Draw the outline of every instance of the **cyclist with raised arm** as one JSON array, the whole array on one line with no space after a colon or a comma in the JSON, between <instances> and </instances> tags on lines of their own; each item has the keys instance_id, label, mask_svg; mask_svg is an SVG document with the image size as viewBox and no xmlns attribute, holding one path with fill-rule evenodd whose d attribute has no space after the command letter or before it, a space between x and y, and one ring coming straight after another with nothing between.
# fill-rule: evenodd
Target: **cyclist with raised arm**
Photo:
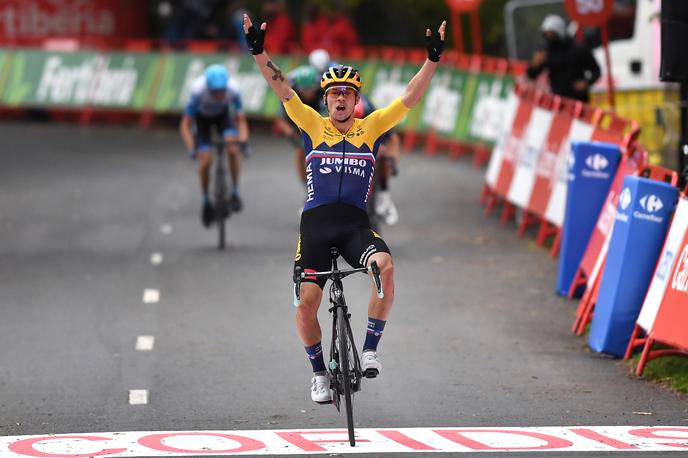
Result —
<instances>
[{"instance_id":1,"label":"cyclist with raised arm","mask_svg":"<svg viewBox=\"0 0 688 458\"><path fill-rule=\"evenodd\" d=\"M290 85L298 95L301 101L320 113L322 103L322 96L323 92L320 86L321 74L315 68L310 65L304 65L296 68L288 73L287 77ZM305 154L301 134L298 127L288 118L287 114L283 111L275 120L276 126L280 133L290 140L295 149L295 163L298 175L305 187L306 184L305 161Z\"/></svg>"},{"instance_id":2,"label":"cyclist with raised arm","mask_svg":"<svg viewBox=\"0 0 688 458\"><path fill-rule=\"evenodd\" d=\"M324 112L323 90L320 86L321 75L330 66L330 55L325 49L315 49L308 55L308 64L300 66L291 71L287 75L289 83L303 103L320 112ZM275 123L277 130L289 140L295 148L295 162L297 173L303 184L306 185L305 161L305 154L300 130L288 117L287 113L282 111L281 115L276 118Z\"/></svg>"},{"instance_id":3,"label":"cyclist with raised arm","mask_svg":"<svg viewBox=\"0 0 688 458\"><path fill-rule=\"evenodd\" d=\"M428 58L408 84L403 95L386 107L375 111L363 119L356 119L353 114L362 84L358 71L348 66L331 67L323 74L321 83L329 116L323 117L301 101L280 70L262 49L267 23L256 29L245 14L244 29L248 45L263 76L282 102L289 116L301 130L306 152L307 192L294 264L301 267L306 274L330 268L330 248L335 246L352 267L369 266L374 260L378 264L385 293L384 299L378 299L374 288L369 303L367 332L361 356L361 369L366 376L373 377L380 373L381 365L377 347L393 303L394 293L394 268L389 249L381 237L371 230L366 210L366 200L373 176L377 152L382 135L401 121L411 108L418 104L429 85L443 51L446 22L442 22L436 35L426 30ZM317 317L324 283L306 275L300 291L300 302L296 314L297 331L304 345L314 373L311 386L311 398L318 403L331 403L330 382L326 373L321 344L321 330Z\"/></svg>"},{"instance_id":4,"label":"cyclist with raised arm","mask_svg":"<svg viewBox=\"0 0 688 458\"><path fill-rule=\"evenodd\" d=\"M202 208L201 219L204 226L209 227L214 217L213 207L209 197L209 174L212 161L213 150L211 130L215 129L219 135L226 141L231 175L233 185L231 195L227 196L229 205L233 211L240 212L243 206L239 191L240 167L241 163L240 152L246 145L249 133L247 120L242 107L242 99L239 89L230 79L227 69L223 65L215 64L210 66L192 83L190 98L181 119L180 128L182 139L191 158L197 158L199 162L199 175L202 193Z\"/></svg>"}]
</instances>

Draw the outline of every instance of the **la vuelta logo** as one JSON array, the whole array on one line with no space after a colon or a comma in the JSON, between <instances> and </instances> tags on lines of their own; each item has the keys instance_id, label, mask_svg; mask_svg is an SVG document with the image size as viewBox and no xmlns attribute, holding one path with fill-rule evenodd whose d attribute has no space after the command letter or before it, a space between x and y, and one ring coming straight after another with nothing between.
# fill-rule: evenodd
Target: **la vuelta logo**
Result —
<instances>
[{"instance_id":1,"label":"la vuelta logo","mask_svg":"<svg viewBox=\"0 0 688 458\"><path fill-rule=\"evenodd\" d=\"M683 249L678 259L677 264L676 270L672 279L672 289L684 293L688 293L688 244L686 244Z\"/></svg>"}]
</instances>

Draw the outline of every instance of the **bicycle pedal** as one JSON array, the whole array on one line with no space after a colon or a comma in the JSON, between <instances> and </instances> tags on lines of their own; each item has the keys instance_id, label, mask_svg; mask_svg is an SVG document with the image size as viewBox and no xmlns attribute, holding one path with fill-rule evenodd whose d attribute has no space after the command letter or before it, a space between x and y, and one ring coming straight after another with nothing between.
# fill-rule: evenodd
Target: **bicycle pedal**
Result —
<instances>
[{"instance_id":1,"label":"bicycle pedal","mask_svg":"<svg viewBox=\"0 0 688 458\"><path fill-rule=\"evenodd\" d=\"M327 401L316 401L317 404L324 405L329 405L335 403L331 400Z\"/></svg>"},{"instance_id":2,"label":"bicycle pedal","mask_svg":"<svg viewBox=\"0 0 688 458\"><path fill-rule=\"evenodd\" d=\"M365 378L376 378L379 373L380 372L376 369L368 369L364 371L363 374Z\"/></svg>"}]
</instances>

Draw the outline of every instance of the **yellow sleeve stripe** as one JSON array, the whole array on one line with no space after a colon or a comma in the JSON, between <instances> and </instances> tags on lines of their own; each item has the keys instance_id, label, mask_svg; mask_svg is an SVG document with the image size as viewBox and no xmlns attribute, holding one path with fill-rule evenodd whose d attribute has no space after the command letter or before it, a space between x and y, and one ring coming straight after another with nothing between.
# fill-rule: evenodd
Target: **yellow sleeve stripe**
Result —
<instances>
[{"instance_id":1,"label":"yellow sleeve stripe","mask_svg":"<svg viewBox=\"0 0 688 458\"><path fill-rule=\"evenodd\" d=\"M401 122L410 110L410 108L405 106L400 96L394 100L386 107L375 111L365 118L366 123L372 138L376 139L383 134Z\"/></svg>"},{"instance_id":2,"label":"yellow sleeve stripe","mask_svg":"<svg viewBox=\"0 0 688 458\"><path fill-rule=\"evenodd\" d=\"M286 112L290 119L304 132L310 137L313 144L319 144L323 128L323 118L313 109L309 106L304 104L294 92L294 96L289 100L283 103Z\"/></svg>"}]
</instances>

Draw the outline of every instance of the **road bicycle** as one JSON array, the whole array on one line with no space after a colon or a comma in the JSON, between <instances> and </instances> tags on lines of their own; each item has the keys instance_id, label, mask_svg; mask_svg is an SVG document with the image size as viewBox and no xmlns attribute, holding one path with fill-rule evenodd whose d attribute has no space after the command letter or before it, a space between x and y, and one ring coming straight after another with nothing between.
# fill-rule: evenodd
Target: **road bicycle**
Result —
<instances>
[{"instance_id":1,"label":"road bicycle","mask_svg":"<svg viewBox=\"0 0 688 458\"><path fill-rule=\"evenodd\" d=\"M337 248L331 247L331 270L323 272L305 273L299 266L294 269L294 302L297 307L300 301L300 288L302 280L307 277L312 278L325 278L331 281L329 302L333 305L328 311L332 314L332 338L330 346L328 372L330 379L330 388L333 393L332 402L339 412L343 395L346 414L349 440L351 447L355 446L355 441L353 415L353 394L361 390L361 382L363 377L370 378L376 376L377 372L362 373L359 356L354 340L350 324L350 314L344 298L342 279L352 274L361 272L371 274L377 290L377 295L381 300L384 296L380 276L380 269L375 261L368 267L353 269L339 270L337 263L339 255Z\"/></svg>"},{"instance_id":2,"label":"road bicycle","mask_svg":"<svg viewBox=\"0 0 688 458\"><path fill-rule=\"evenodd\" d=\"M213 192L213 201L214 219L218 229L218 247L221 251L225 248L226 236L226 221L231 215L232 210L227 199L228 184L227 181L226 165L227 156L226 154L227 142L223 139L213 141L215 148L214 169Z\"/></svg>"},{"instance_id":3,"label":"road bicycle","mask_svg":"<svg viewBox=\"0 0 688 458\"><path fill-rule=\"evenodd\" d=\"M233 209L228 199L227 165L226 167L227 155L226 153L227 143L224 139L215 139L213 143L215 147L213 190L213 206L214 220L218 229L218 247L221 251L225 248L226 240L226 221L231 215ZM242 155L247 159L250 155L250 149L247 143L240 142L237 144Z\"/></svg>"}]
</instances>

